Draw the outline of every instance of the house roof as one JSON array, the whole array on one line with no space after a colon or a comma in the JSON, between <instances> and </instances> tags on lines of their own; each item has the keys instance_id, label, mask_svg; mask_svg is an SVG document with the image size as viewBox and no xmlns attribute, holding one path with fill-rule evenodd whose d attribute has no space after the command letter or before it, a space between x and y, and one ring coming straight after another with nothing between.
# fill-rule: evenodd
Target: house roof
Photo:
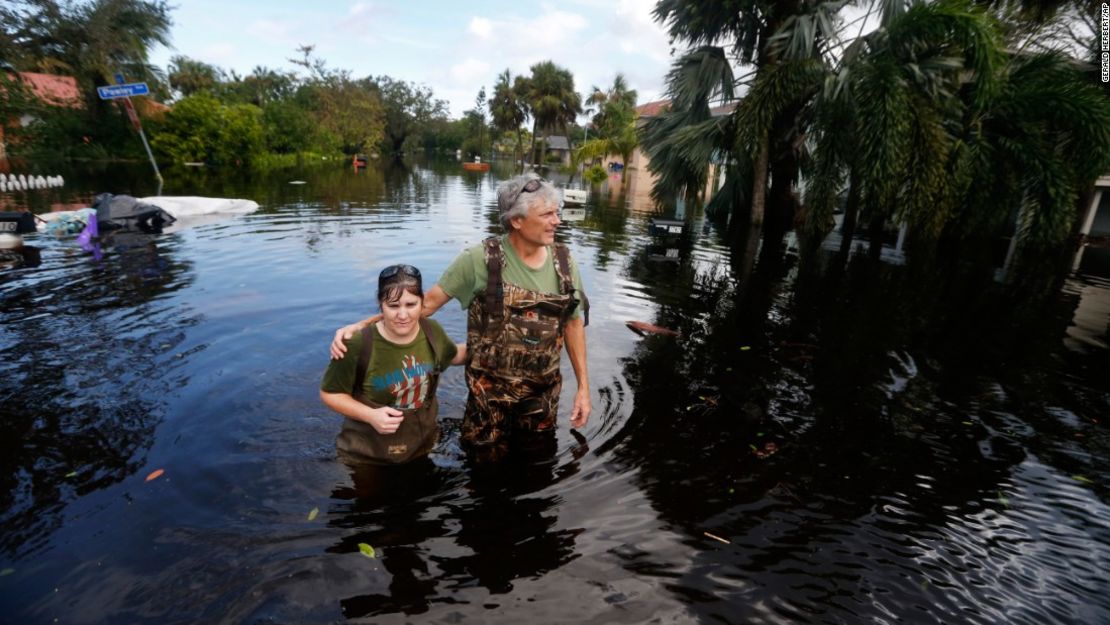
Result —
<instances>
[{"instance_id":1,"label":"house roof","mask_svg":"<svg viewBox=\"0 0 1110 625\"><path fill-rule=\"evenodd\" d=\"M636 107L636 112L639 117L653 117L658 116L672 102L668 99L645 103Z\"/></svg>"},{"instance_id":2,"label":"house roof","mask_svg":"<svg viewBox=\"0 0 1110 625\"><path fill-rule=\"evenodd\" d=\"M75 78L70 76L64 76L31 72L20 72L19 77L30 89L33 94L46 104L72 108L79 108L83 105Z\"/></svg>"},{"instance_id":3,"label":"house roof","mask_svg":"<svg viewBox=\"0 0 1110 625\"><path fill-rule=\"evenodd\" d=\"M718 117L731 114L735 109L739 101L733 101L720 106L711 107L710 112L711 117Z\"/></svg>"},{"instance_id":4,"label":"house roof","mask_svg":"<svg viewBox=\"0 0 1110 625\"><path fill-rule=\"evenodd\" d=\"M553 135L545 138L547 149L554 150L570 150L569 142L566 136Z\"/></svg>"},{"instance_id":5,"label":"house roof","mask_svg":"<svg viewBox=\"0 0 1110 625\"><path fill-rule=\"evenodd\" d=\"M659 116L667 108L671 105L671 100L661 100L643 104L635 108L639 117L643 118ZM718 117L730 114L734 111L738 101L733 101L726 104L710 108L710 113L712 117Z\"/></svg>"}]
</instances>

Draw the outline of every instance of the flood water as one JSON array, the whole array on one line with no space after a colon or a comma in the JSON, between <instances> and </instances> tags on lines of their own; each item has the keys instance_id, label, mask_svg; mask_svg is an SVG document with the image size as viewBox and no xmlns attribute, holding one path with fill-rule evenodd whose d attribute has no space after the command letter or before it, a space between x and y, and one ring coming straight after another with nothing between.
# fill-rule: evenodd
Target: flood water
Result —
<instances>
[{"instance_id":1,"label":"flood water","mask_svg":"<svg viewBox=\"0 0 1110 625\"><path fill-rule=\"evenodd\" d=\"M341 418L320 405L317 391L333 329L371 313L376 274L389 263L412 263L434 281L460 250L498 231L494 189L507 172L463 173L455 162L355 172L340 168L227 178L199 172L168 172L165 194L246 197L262 205L254 214L116 242L98 262L69 239L30 237L42 263L0 273L0 623L490 623L1110 623L1110 271L1105 250L1089 250L1076 274L1054 283L1000 285L990 271L947 259L896 266L814 259L732 240L691 210L682 237L663 242L648 235L649 210L596 192L580 220L562 226L592 302L588 347L594 413L584 430L573 434L566 423L574 384L567 358L557 448L472 467L457 444L465 396L462 368L451 368L439 385L444 437L429 466L354 473L335 459ZM53 203L86 201L94 191L153 193L144 171L108 170L70 178L67 188L5 197L40 210ZM435 315L452 337L465 339L465 314L452 302ZM677 329L682 337L638 336L624 326L631 319Z\"/></svg>"}]
</instances>

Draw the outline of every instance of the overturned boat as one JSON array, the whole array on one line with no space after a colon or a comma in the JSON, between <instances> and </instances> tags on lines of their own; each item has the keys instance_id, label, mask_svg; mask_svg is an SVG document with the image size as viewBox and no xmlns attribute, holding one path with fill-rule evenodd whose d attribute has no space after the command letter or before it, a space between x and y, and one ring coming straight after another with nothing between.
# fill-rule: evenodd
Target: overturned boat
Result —
<instances>
[{"instance_id":1,"label":"overturned boat","mask_svg":"<svg viewBox=\"0 0 1110 625\"><path fill-rule=\"evenodd\" d=\"M101 194L97 196L91 208L74 211L53 212L39 215L38 231L59 234L79 232L87 225L90 215L94 215L100 229L107 231L119 229L151 233L176 230L186 226L217 221L230 216L247 214L256 211L260 205L251 200L201 197L197 196L162 196L139 198L126 195Z\"/></svg>"}]
</instances>

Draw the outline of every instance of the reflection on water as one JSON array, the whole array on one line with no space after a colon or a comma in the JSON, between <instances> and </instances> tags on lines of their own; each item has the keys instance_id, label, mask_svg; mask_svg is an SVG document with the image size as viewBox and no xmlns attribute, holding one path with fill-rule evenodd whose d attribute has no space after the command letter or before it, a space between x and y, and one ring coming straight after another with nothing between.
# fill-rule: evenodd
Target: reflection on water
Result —
<instances>
[{"instance_id":1,"label":"reflection on water","mask_svg":"<svg viewBox=\"0 0 1110 625\"><path fill-rule=\"evenodd\" d=\"M650 213L602 191L560 233L579 262L592 303L589 350L595 414L583 433L560 430L494 466L470 466L457 444L466 391L460 367L445 372L439 388L445 438L430 461L404 467L348 469L334 458L338 419L319 404L316 391L332 329L370 312L375 274L386 264L409 261L433 281L462 248L498 231L493 193L510 168L497 162L490 173L461 172L456 163L345 169L228 177L191 170L168 175L166 193L246 197L262 204L255 214L163 234L118 238L98 263L68 240L34 237L41 264L0 272L0 502L0 623L385 622L872 622L1099 622L1110 620L1104 570L1110 555L1110 512L1106 499L1110 273L1099 271L1099 250L1089 249L1078 275L1012 285L995 284L990 268L910 262L903 267L873 266L866 259L802 258L754 232L729 239L687 206L683 234L663 239L649 235ZM120 171L92 173L74 194L107 191L147 195L142 176ZM436 315L451 337L465 336L465 312L451 304ZM625 329L627 319L654 323L682 334L640 337Z\"/></svg>"}]
</instances>

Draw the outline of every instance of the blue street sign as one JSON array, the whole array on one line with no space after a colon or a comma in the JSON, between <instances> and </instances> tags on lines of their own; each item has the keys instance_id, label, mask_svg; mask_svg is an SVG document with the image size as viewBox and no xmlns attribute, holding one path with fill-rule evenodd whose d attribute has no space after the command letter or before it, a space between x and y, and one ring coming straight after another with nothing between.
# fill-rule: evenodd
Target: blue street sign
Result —
<instances>
[{"instance_id":1,"label":"blue street sign","mask_svg":"<svg viewBox=\"0 0 1110 625\"><path fill-rule=\"evenodd\" d=\"M100 98L107 100L149 94L149 88L145 82L134 83L111 86L107 86L97 87L97 91Z\"/></svg>"}]
</instances>

